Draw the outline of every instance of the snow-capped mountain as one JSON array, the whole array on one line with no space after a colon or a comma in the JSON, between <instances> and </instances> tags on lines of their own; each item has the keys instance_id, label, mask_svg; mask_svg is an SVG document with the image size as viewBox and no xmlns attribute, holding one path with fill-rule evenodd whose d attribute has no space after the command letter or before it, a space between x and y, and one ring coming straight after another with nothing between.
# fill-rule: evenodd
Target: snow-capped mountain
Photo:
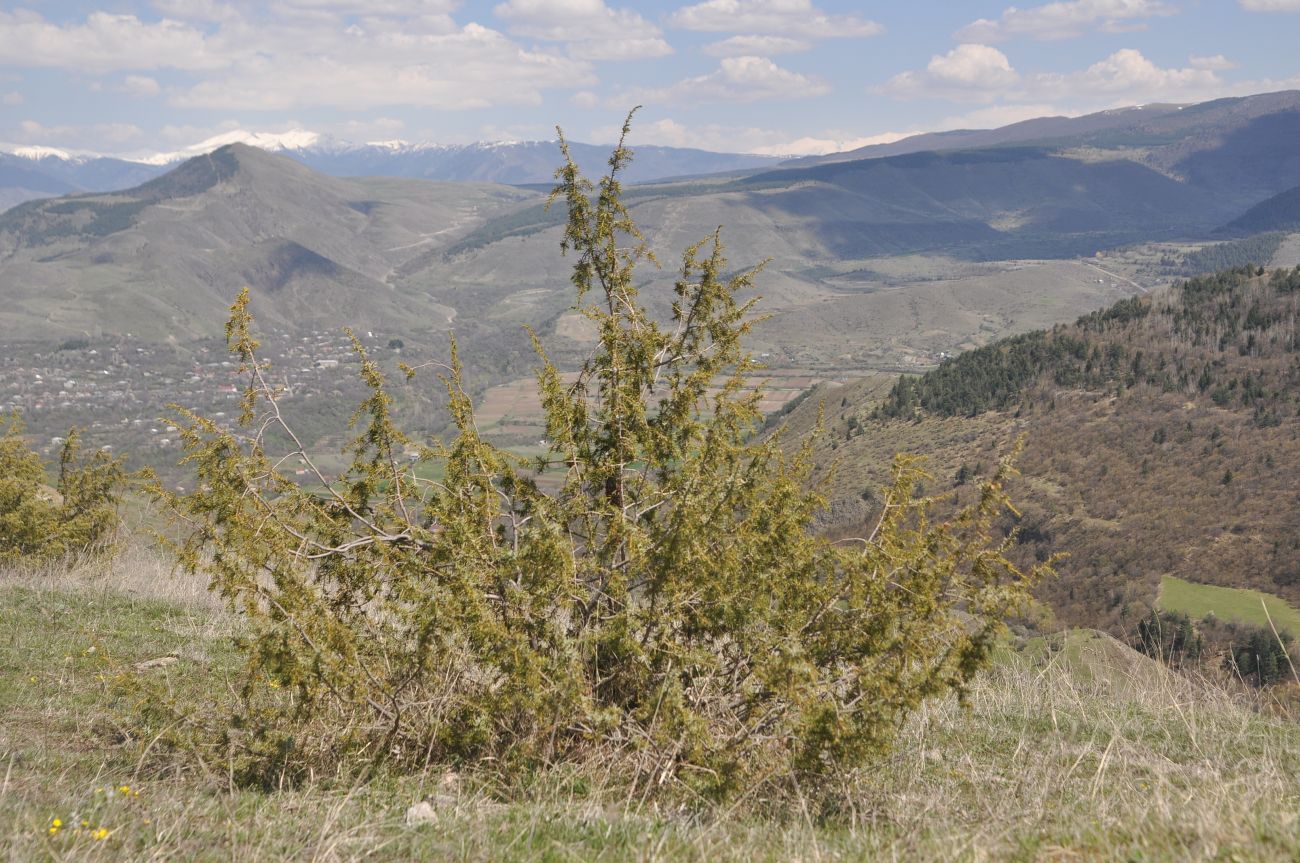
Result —
<instances>
[{"instance_id":1,"label":"snow-capped mountain","mask_svg":"<svg viewBox=\"0 0 1300 863\"><path fill-rule=\"evenodd\" d=\"M235 142L286 155L316 170L336 176L392 176L456 182L467 181L519 184L549 183L561 157L556 142L483 142L464 145L448 145L395 140L355 143L303 129L291 129L279 133L234 130L177 150L139 153L125 158L39 146L0 145L0 211L24 200L81 191L101 192L127 188L157 176L180 162ZM718 153L674 147L637 146L636 157L624 178L633 182L774 166L778 160L767 156ZM571 154L584 171L595 176L605 169L609 146L570 143Z\"/></svg>"},{"instance_id":2,"label":"snow-capped mountain","mask_svg":"<svg viewBox=\"0 0 1300 863\"><path fill-rule=\"evenodd\" d=\"M272 152L308 150L319 145L324 138L315 132L299 129L291 129L281 133L255 132L236 130L211 137L193 145L173 151L153 153L136 157L136 161L152 165L170 165L191 157L208 153L228 144L241 143Z\"/></svg>"},{"instance_id":3,"label":"snow-capped mountain","mask_svg":"<svg viewBox=\"0 0 1300 863\"><path fill-rule=\"evenodd\" d=\"M8 147L0 145L0 212L26 200L86 191L107 191L132 187L162 173L166 168L121 159L40 146Z\"/></svg>"}]
</instances>

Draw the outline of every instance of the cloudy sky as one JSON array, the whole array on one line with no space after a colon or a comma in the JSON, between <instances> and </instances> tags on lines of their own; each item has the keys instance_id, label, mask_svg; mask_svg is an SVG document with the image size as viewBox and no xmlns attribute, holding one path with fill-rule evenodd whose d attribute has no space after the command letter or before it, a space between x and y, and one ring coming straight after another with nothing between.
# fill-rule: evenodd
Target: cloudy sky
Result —
<instances>
[{"instance_id":1,"label":"cloudy sky","mask_svg":"<svg viewBox=\"0 0 1300 863\"><path fill-rule=\"evenodd\" d=\"M1300 87L1300 0L1024 0L1017 6L979 0L921 0L853 3L836 0L716 0L657 2L634 0L269 0L6 0L0 3L0 142L123 154L175 149L236 128L275 133L300 127L354 141L405 139L453 143L551 138L558 122L574 140L608 142L629 106L643 104L633 141L724 150L788 154L835 151L916 131L1000 125L1033 116L1082 113L1131 103L1199 101L1222 96Z\"/></svg>"}]
</instances>

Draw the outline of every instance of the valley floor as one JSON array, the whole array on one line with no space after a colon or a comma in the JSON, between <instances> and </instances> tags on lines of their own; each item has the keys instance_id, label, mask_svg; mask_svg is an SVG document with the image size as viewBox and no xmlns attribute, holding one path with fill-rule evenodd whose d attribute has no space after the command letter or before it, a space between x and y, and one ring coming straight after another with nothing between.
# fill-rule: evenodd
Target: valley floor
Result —
<instances>
[{"instance_id":1,"label":"valley floor","mask_svg":"<svg viewBox=\"0 0 1300 863\"><path fill-rule=\"evenodd\" d=\"M175 694L200 696L224 688L237 661L228 643L235 624L200 588L172 575L162 560L135 551L109 569L0 574L0 859L15 860L819 860L1300 860L1300 724L1272 716L1242 694L1171 673L1099 632L1077 631L1009 646L992 670L977 681L965 707L952 700L932 703L909 722L892 757L846 779L834 808L797 799L778 808L754 796L722 808L684 808L628 799L615 777L589 770L541 776L509 794L469 773L449 791L443 773L268 793L231 788L219 764L168 776L144 767L149 741L122 743L120 682L134 675L164 675ZM434 823L407 827L406 808L432 794L437 804ZM149 669L137 663L175 656Z\"/></svg>"}]
</instances>

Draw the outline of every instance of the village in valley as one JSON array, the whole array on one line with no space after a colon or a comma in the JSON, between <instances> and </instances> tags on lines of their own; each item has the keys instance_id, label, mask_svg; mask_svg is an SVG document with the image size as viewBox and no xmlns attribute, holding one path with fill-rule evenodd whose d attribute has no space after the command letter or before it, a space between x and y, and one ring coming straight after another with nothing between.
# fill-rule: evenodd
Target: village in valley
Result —
<instances>
[{"instance_id":1,"label":"village in valley","mask_svg":"<svg viewBox=\"0 0 1300 863\"><path fill-rule=\"evenodd\" d=\"M0 346L0 416L20 415L31 444L48 458L56 456L70 428L77 428L86 446L129 454L131 467L150 467L167 475L175 470L180 448L177 408L194 411L232 429L237 421L243 381L237 363L217 339L183 346L144 341L128 336L98 340L73 338L56 345L11 342ZM270 371L287 411L309 421L313 413L346 416L363 390L355 372L358 359L351 340L345 333L313 331L298 334L275 328L265 334L261 355L271 363ZM391 359L401 353L402 341L367 332L356 334L363 347L378 359Z\"/></svg>"}]
</instances>

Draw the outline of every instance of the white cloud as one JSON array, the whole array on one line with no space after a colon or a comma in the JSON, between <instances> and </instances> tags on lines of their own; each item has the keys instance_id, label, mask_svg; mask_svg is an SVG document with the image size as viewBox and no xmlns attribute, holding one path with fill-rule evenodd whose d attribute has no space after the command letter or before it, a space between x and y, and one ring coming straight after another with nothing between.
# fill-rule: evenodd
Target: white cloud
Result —
<instances>
[{"instance_id":1,"label":"white cloud","mask_svg":"<svg viewBox=\"0 0 1300 863\"><path fill-rule=\"evenodd\" d=\"M580 108L591 109L597 108L600 102L598 95L591 91L584 90L573 93L569 99L570 104Z\"/></svg>"},{"instance_id":2,"label":"white cloud","mask_svg":"<svg viewBox=\"0 0 1300 863\"><path fill-rule=\"evenodd\" d=\"M1063 74L1048 73L1036 75L1029 84L1029 91L1040 98L1087 100L1108 105L1141 103L1156 101L1194 101L1219 96L1225 84L1214 69L1190 66L1183 68L1161 68L1134 49L1122 49L1079 72Z\"/></svg>"},{"instance_id":3,"label":"white cloud","mask_svg":"<svg viewBox=\"0 0 1300 863\"><path fill-rule=\"evenodd\" d=\"M240 14L234 4L225 0L152 0L150 5L168 18L185 21L217 22L235 20Z\"/></svg>"},{"instance_id":4,"label":"white cloud","mask_svg":"<svg viewBox=\"0 0 1300 863\"><path fill-rule=\"evenodd\" d=\"M1062 0L1027 9L1008 7L997 20L979 19L958 31L953 37L961 41L986 43L1021 37L1042 40L1063 39L1077 36L1094 29L1119 32L1142 28L1144 19L1175 14L1178 8L1161 0Z\"/></svg>"},{"instance_id":5,"label":"white cloud","mask_svg":"<svg viewBox=\"0 0 1300 863\"><path fill-rule=\"evenodd\" d=\"M876 91L897 98L935 98L955 101L1023 103L1062 103L1092 110L1158 101L1189 102L1215 98L1253 86L1260 87L1260 83L1228 85L1218 73L1227 61L1223 57L1205 58L1181 68L1161 68L1135 49L1121 49L1084 69L1071 72L1021 74L1014 69L1001 51L984 45L962 45L945 55L935 56L924 70L905 72L895 76Z\"/></svg>"},{"instance_id":6,"label":"white cloud","mask_svg":"<svg viewBox=\"0 0 1300 863\"><path fill-rule=\"evenodd\" d=\"M966 129L986 129L997 128L1033 119L1066 115L1073 115L1046 104L1015 104L1011 105L996 105L978 109L959 115L946 118L935 125L935 130Z\"/></svg>"},{"instance_id":7,"label":"white cloud","mask_svg":"<svg viewBox=\"0 0 1300 863\"><path fill-rule=\"evenodd\" d=\"M706 0L700 3L679 9L670 17L670 23L679 28L696 31L771 34L802 38L866 37L880 34L884 30L879 24L854 14L835 15L824 12L813 6L811 0Z\"/></svg>"},{"instance_id":8,"label":"white cloud","mask_svg":"<svg viewBox=\"0 0 1300 863\"><path fill-rule=\"evenodd\" d=\"M1300 0L1239 0L1241 7L1250 11L1273 12L1289 12L1300 11Z\"/></svg>"},{"instance_id":9,"label":"white cloud","mask_svg":"<svg viewBox=\"0 0 1300 863\"><path fill-rule=\"evenodd\" d=\"M780 156L818 155L849 150L876 144L891 143L916 133L887 133L871 136L862 136L841 130L824 130L816 135L794 138L787 132L763 128L710 124L690 126L670 118L649 122L639 122L635 125L632 144L634 150L638 143L700 149L718 152L736 152ZM611 126L593 130L589 139L598 142L612 142L618 138L619 128Z\"/></svg>"},{"instance_id":10,"label":"white cloud","mask_svg":"<svg viewBox=\"0 0 1300 863\"><path fill-rule=\"evenodd\" d=\"M1193 55L1189 57L1189 65L1194 68L1199 69L1217 70L1222 71L1237 68L1237 64L1221 54L1211 56L1201 56Z\"/></svg>"},{"instance_id":11,"label":"white cloud","mask_svg":"<svg viewBox=\"0 0 1300 863\"><path fill-rule=\"evenodd\" d=\"M780 36L768 35L737 35L705 46L703 50L707 54L717 57L748 56L761 56L770 57L778 54L808 51L813 46L807 41Z\"/></svg>"},{"instance_id":12,"label":"white cloud","mask_svg":"<svg viewBox=\"0 0 1300 863\"><path fill-rule=\"evenodd\" d=\"M753 152L764 155L804 156L821 155L859 149L865 147L893 143L919 133L916 132L890 132L871 136L854 136L832 138L808 136L777 145L757 148Z\"/></svg>"},{"instance_id":13,"label":"white cloud","mask_svg":"<svg viewBox=\"0 0 1300 863\"><path fill-rule=\"evenodd\" d=\"M503 105L529 105L541 103L543 90L592 84L591 72L585 63L552 54L524 51L497 32L471 24L458 33L442 36L391 37L382 41L391 49L387 57L367 51L341 57L281 57L246 62L229 75L211 78L172 99L177 106L228 109L283 110L304 105L360 110L384 106L406 105L448 109L464 109Z\"/></svg>"},{"instance_id":14,"label":"white cloud","mask_svg":"<svg viewBox=\"0 0 1300 863\"><path fill-rule=\"evenodd\" d=\"M474 136L464 139L459 143L470 143L474 141L511 142L530 141L554 141L556 134L556 125L528 123L509 123L504 125L493 123L487 123L479 126ZM558 146L554 152L558 155Z\"/></svg>"},{"instance_id":15,"label":"white cloud","mask_svg":"<svg viewBox=\"0 0 1300 863\"><path fill-rule=\"evenodd\" d=\"M62 26L51 23L35 12L19 10L14 12L0 12L0 56L11 66L46 67L95 71L168 68L203 70L217 68L226 64L227 60L214 55L203 32L182 23L165 19L155 23L143 22L135 16L93 12L81 24Z\"/></svg>"},{"instance_id":16,"label":"white cloud","mask_svg":"<svg viewBox=\"0 0 1300 863\"><path fill-rule=\"evenodd\" d=\"M590 64L581 59L546 50L528 50L500 32L474 23L458 26L442 12L455 6L450 0L381 0L377 3L350 3L339 0L282 0L270 6L242 1L222 6L198 3L196 12L202 20L221 19L200 28L169 19L149 24L129 15L90 14L84 21L57 25L32 12L0 13L0 55L12 66L47 66L90 71L177 69L195 74L197 82L168 89L169 102L177 107L231 110L282 110L300 107L359 109L398 105L450 109L539 104L546 89L575 89L595 82ZM147 96L153 89L144 75L124 84L133 91ZM185 5L178 0L163 0L169 8Z\"/></svg>"},{"instance_id":17,"label":"white cloud","mask_svg":"<svg viewBox=\"0 0 1300 863\"><path fill-rule=\"evenodd\" d=\"M1005 54L995 48L980 44L962 44L943 55L934 55L924 70L903 72L890 79L879 91L887 95L903 98L914 97L983 101L991 101L1018 83L1020 78Z\"/></svg>"},{"instance_id":18,"label":"white cloud","mask_svg":"<svg viewBox=\"0 0 1300 863\"><path fill-rule=\"evenodd\" d=\"M22 93L15 91L3 94L0 98L0 104L7 106L18 106L24 104L25 98Z\"/></svg>"},{"instance_id":19,"label":"white cloud","mask_svg":"<svg viewBox=\"0 0 1300 863\"><path fill-rule=\"evenodd\" d=\"M243 125L240 121L233 119L228 119L210 126L184 125L167 124L158 131L163 141L172 144L187 145L216 136L220 134L240 129Z\"/></svg>"},{"instance_id":20,"label":"white cloud","mask_svg":"<svg viewBox=\"0 0 1300 863\"><path fill-rule=\"evenodd\" d=\"M120 88L123 92L140 97L150 97L157 96L161 91L161 87L157 81L151 77L138 75L129 75L124 78Z\"/></svg>"},{"instance_id":21,"label":"white cloud","mask_svg":"<svg viewBox=\"0 0 1300 863\"><path fill-rule=\"evenodd\" d=\"M276 0L277 5L295 12L319 12L332 15L375 15L405 17L415 16L448 15L460 5L456 0Z\"/></svg>"},{"instance_id":22,"label":"white cloud","mask_svg":"<svg viewBox=\"0 0 1300 863\"><path fill-rule=\"evenodd\" d=\"M47 126L33 120L20 121L19 128L20 141L40 144L71 143L94 150L103 149L98 145L105 144L111 145L109 149L140 137L144 133L139 127L128 123L108 123L83 126L65 125Z\"/></svg>"},{"instance_id":23,"label":"white cloud","mask_svg":"<svg viewBox=\"0 0 1300 863\"><path fill-rule=\"evenodd\" d=\"M782 68L768 58L749 56L722 58L718 69L705 75L689 78L663 88L635 89L622 94L613 101L621 106L630 102L650 104L719 102L747 102L815 97L831 91L829 85L821 79Z\"/></svg>"},{"instance_id":24,"label":"white cloud","mask_svg":"<svg viewBox=\"0 0 1300 863\"><path fill-rule=\"evenodd\" d=\"M611 9L601 0L508 0L494 7L494 15L507 22L512 33L532 38L566 43L572 56L588 60L612 60L662 57L672 53L673 49L662 37L662 32L632 9Z\"/></svg>"},{"instance_id":25,"label":"white cloud","mask_svg":"<svg viewBox=\"0 0 1300 863\"><path fill-rule=\"evenodd\" d=\"M350 120L325 127L325 132L347 141L386 141L399 138L406 128L406 123L400 119L388 117L379 117L374 119Z\"/></svg>"}]
</instances>

